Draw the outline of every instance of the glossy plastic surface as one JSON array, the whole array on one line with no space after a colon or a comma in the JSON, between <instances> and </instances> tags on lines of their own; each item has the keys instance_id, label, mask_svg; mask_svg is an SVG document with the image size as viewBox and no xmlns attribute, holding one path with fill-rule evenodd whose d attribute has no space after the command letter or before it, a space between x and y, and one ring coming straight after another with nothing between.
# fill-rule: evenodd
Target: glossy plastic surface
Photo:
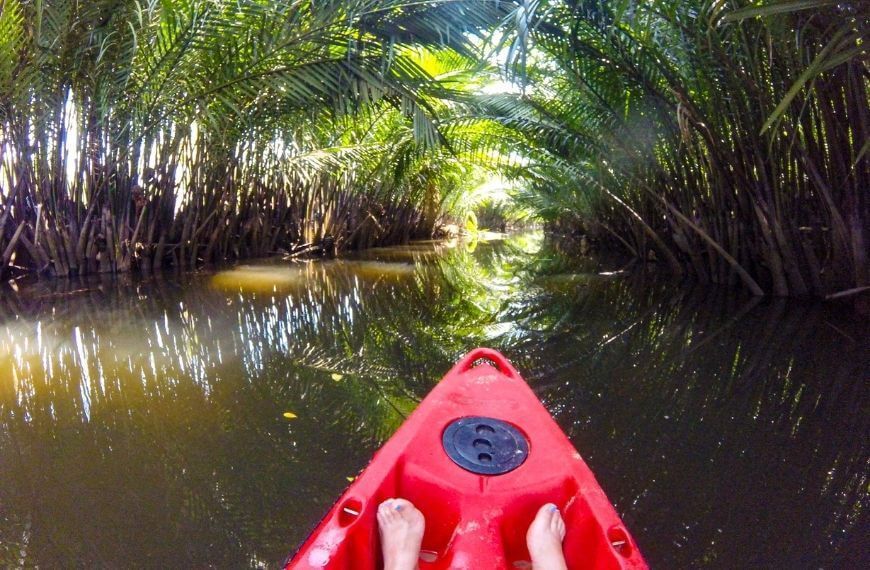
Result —
<instances>
[{"instance_id":1,"label":"glossy plastic surface","mask_svg":"<svg viewBox=\"0 0 870 570\"><path fill-rule=\"evenodd\" d=\"M529 568L525 533L538 507L550 501L560 507L568 530L563 546L570 570L647 568L635 543L586 464L522 378L501 354L491 349L476 349L459 361L376 455L287 564L286 569L374 570L382 567L375 514L378 504L389 497L403 497L414 503L427 519L420 570L468 570ZM529 457L517 468L502 475L478 475L464 470L448 458L442 447L442 434L455 419L473 416L487 416L509 422L528 438Z\"/></svg>"}]
</instances>

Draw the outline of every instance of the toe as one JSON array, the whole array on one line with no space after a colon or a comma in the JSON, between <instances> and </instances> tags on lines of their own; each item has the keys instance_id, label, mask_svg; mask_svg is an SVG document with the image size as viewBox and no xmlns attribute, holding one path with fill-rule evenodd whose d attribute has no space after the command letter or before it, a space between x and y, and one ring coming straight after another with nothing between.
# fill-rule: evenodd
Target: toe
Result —
<instances>
[{"instance_id":1,"label":"toe","mask_svg":"<svg viewBox=\"0 0 870 570\"><path fill-rule=\"evenodd\" d=\"M396 510L401 510L409 508L413 508L413 504L409 501L401 498L396 499L392 500L392 507Z\"/></svg>"},{"instance_id":2,"label":"toe","mask_svg":"<svg viewBox=\"0 0 870 570\"><path fill-rule=\"evenodd\" d=\"M378 516L386 523L394 521L399 517L399 513L395 509L396 499L388 499L381 503L378 508Z\"/></svg>"},{"instance_id":3,"label":"toe","mask_svg":"<svg viewBox=\"0 0 870 570\"><path fill-rule=\"evenodd\" d=\"M415 509L414 505L411 502L404 499L396 499L392 501L390 506L390 510L395 514L403 518L407 518L412 515Z\"/></svg>"},{"instance_id":4,"label":"toe","mask_svg":"<svg viewBox=\"0 0 870 570\"><path fill-rule=\"evenodd\" d=\"M554 506L551 511L550 527L554 530L557 530L559 524L562 519L560 511Z\"/></svg>"},{"instance_id":5,"label":"toe","mask_svg":"<svg viewBox=\"0 0 870 570\"><path fill-rule=\"evenodd\" d=\"M536 518L540 519L541 521L545 523L549 526L555 518L555 517L558 512L556 505L552 503L547 503L541 507Z\"/></svg>"}]
</instances>

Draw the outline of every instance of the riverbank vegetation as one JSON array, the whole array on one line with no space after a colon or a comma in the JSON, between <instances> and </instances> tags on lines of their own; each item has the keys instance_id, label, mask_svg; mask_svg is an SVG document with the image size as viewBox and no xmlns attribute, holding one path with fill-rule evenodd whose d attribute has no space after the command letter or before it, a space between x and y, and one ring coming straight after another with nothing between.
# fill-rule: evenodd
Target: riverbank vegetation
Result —
<instances>
[{"instance_id":1,"label":"riverbank vegetation","mask_svg":"<svg viewBox=\"0 0 870 570\"><path fill-rule=\"evenodd\" d=\"M870 10L861 2L704 0L607 1L500 0L410 2L395 0L292 1L158 0L0 0L0 272L6 276L35 271L56 276L178 267L282 253L357 249L430 237L446 219L462 226L480 197L485 220L493 203L473 192L488 171L513 179L518 205L558 227L586 234L589 240L701 282L739 285L757 294L816 296L865 288L870 280L868 264L868 99L867 34ZM500 72L503 88L491 89Z\"/></svg>"},{"instance_id":2,"label":"riverbank vegetation","mask_svg":"<svg viewBox=\"0 0 870 570\"><path fill-rule=\"evenodd\" d=\"M459 148L451 148L436 122L447 109L447 97L476 86L473 35L492 26L508 10L487 2L465 14L463 2L412 4L395 1L320 2L103 0L95 2L2 0L0 10L0 251L5 272L32 270L58 276L151 269L306 250L323 241L328 249L359 248L430 236L443 212L463 213L463 190L475 179Z\"/></svg>"},{"instance_id":3,"label":"riverbank vegetation","mask_svg":"<svg viewBox=\"0 0 870 570\"><path fill-rule=\"evenodd\" d=\"M519 49L510 64L531 84L525 97L501 97L491 100L492 114L524 135L534 159L521 175L533 181L523 196L539 213L563 226L580 228L640 258L659 260L677 274L689 274L701 282L741 284L754 293L803 296L868 285L868 191L870 187L867 43L870 15L866 2L831 2L625 1L621 2L541 2L527 31L536 49L527 63Z\"/></svg>"}]
</instances>

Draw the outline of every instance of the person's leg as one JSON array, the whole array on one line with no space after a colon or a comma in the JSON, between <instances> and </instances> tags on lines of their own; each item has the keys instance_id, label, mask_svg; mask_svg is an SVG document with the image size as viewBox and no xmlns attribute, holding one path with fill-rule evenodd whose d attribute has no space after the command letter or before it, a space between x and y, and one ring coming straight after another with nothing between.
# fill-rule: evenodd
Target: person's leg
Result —
<instances>
[{"instance_id":1,"label":"person's leg","mask_svg":"<svg viewBox=\"0 0 870 570\"><path fill-rule=\"evenodd\" d=\"M566 533L565 524L558 509L555 505L548 503L541 507L529 528L526 536L528 549L530 554L533 570L567 570L566 564L562 548L562 542Z\"/></svg>"},{"instance_id":2,"label":"person's leg","mask_svg":"<svg viewBox=\"0 0 870 570\"><path fill-rule=\"evenodd\" d=\"M418 566L418 560L421 548L421 543L425 527L425 521L421 512L408 501L403 499L388 499L378 506L377 517L384 561L384 570L415 570Z\"/></svg>"}]
</instances>

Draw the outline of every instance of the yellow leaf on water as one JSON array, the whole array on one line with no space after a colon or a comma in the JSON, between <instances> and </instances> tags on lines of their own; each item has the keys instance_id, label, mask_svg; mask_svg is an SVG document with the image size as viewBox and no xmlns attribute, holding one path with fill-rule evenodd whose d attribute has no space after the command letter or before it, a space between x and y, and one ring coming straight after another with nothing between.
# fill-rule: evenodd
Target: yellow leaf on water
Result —
<instances>
[{"instance_id":1,"label":"yellow leaf on water","mask_svg":"<svg viewBox=\"0 0 870 570\"><path fill-rule=\"evenodd\" d=\"M283 417L289 419L294 419L298 417L297 415L293 413L288 411L288 412L283 413Z\"/></svg>"},{"instance_id":2,"label":"yellow leaf on water","mask_svg":"<svg viewBox=\"0 0 870 570\"><path fill-rule=\"evenodd\" d=\"M334 381L340 381L343 377L343 375L338 373L333 373L331 376Z\"/></svg>"},{"instance_id":3,"label":"yellow leaf on water","mask_svg":"<svg viewBox=\"0 0 870 570\"><path fill-rule=\"evenodd\" d=\"M353 482L355 479L355 477L347 476L346 479L349 482Z\"/></svg>"}]
</instances>

